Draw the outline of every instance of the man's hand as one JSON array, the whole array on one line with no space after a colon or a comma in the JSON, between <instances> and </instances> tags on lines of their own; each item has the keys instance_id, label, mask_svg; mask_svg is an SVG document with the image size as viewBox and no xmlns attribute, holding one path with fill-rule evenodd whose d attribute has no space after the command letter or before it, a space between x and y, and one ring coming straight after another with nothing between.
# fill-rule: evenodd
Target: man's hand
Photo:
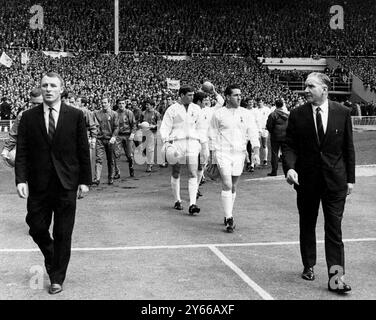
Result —
<instances>
[{"instance_id":1,"label":"man's hand","mask_svg":"<svg viewBox=\"0 0 376 320\"><path fill-rule=\"evenodd\" d=\"M9 150L8 150L4 148L2 152L1 151L1 155L4 160L9 158Z\"/></svg>"},{"instance_id":2,"label":"man's hand","mask_svg":"<svg viewBox=\"0 0 376 320\"><path fill-rule=\"evenodd\" d=\"M298 173L293 169L289 169L286 176L286 180L290 185L294 184L299 185L298 178Z\"/></svg>"},{"instance_id":3,"label":"man's hand","mask_svg":"<svg viewBox=\"0 0 376 320\"><path fill-rule=\"evenodd\" d=\"M350 195L352 192L354 185L353 183L347 183L347 188L348 186L347 191L347 195Z\"/></svg>"},{"instance_id":4,"label":"man's hand","mask_svg":"<svg viewBox=\"0 0 376 320\"><path fill-rule=\"evenodd\" d=\"M27 183L21 183L17 184L17 192L19 196L20 197L26 199L28 197L29 193L28 187Z\"/></svg>"},{"instance_id":5,"label":"man's hand","mask_svg":"<svg viewBox=\"0 0 376 320\"><path fill-rule=\"evenodd\" d=\"M116 141L116 137L111 137L111 139L109 141L110 144L114 144Z\"/></svg>"},{"instance_id":6,"label":"man's hand","mask_svg":"<svg viewBox=\"0 0 376 320\"><path fill-rule=\"evenodd\" d=\"M89 187L86 185L82 184L80 185L79 185L77 193L77 198L80 199L84 198L84 193L87 193L89 191Z\"/></svg>"}]
</instances>

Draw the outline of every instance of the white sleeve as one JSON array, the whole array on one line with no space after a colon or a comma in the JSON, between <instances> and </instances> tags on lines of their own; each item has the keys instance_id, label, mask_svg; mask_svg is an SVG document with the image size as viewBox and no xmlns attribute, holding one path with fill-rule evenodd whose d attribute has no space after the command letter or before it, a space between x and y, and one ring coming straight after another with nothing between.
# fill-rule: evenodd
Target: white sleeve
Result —
<instances>
[{"instance_id":1,"label":"white sleeve","mask_svg":"<svg viewBox=\"0 0 376 320\"><path fill-rule=\"evenodd\" d=\"M211 118L210 124L208 132L209 138L209 150L215 150L217 145L218 145L219 129L219 124L217 116L217 112L213 112L213 114Z\"/></svg>"},{"instance_id":2,"label":"white sleeve","mask_svg":"<svg viewBox=\"0 0 376 320\"><path fill-rule=\"evenodd\" d=\"M208 129L205 120L205 116L204 112L200 108L198 119L197 128L199 139L201 144L209 142L208 141Z\"/></svg>"},{"instance_id":3,"label":"white sleeve","mask_svg":"<svg viewBox=\"0 0 376 320\"><path fill-rule=\"evenodd\" d=\"M252 112L249 112L248 115L248 119L247 136L250 141L252 148L256 147L260 147L259 136L259 129L256 120L256 118Z\"/></svg>"},{"instance_id":4,"label":"white sleeve","mask_svg":"<svg viewBox=\"0 0 376 320\"><path fill-rule=\"evenodd\" d=\"M165 111L167 112L164 114L160 128L160 133L162 141L165 142L169 140L173 125L173 119L172 115L171 108L169 108Z\"/></svg>"}]
</instances>

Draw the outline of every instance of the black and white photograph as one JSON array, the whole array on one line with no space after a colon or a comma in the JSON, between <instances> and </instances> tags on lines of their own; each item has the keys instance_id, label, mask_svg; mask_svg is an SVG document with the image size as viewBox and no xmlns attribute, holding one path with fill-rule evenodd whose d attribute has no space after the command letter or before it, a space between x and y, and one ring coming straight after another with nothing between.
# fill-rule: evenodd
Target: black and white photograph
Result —
<instances>
[{"instance_id":1,"label":"black and white photograph","mask_svg":"<svg viewBox=\"0 0 376 320\"><path fill-rule=\"evenodd\" d=\"M36 301L109 300L126 302L133 318L210 318L235 316L262 300L295 301L345 301L376 300L376 51L376 0L0 0L0 300Z\"/></svg>"}]
</instances>

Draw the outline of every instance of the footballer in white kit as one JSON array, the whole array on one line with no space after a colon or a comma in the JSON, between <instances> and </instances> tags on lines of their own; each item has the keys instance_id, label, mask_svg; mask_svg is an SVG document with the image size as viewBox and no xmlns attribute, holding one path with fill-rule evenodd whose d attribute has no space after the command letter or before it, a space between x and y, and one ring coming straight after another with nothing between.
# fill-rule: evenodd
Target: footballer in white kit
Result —
<instances>
[{"instance_id":1,"label":"footballer in white kit","mask_svg":"<svg viewBox=\"0 0 376 320\"><path fill-rule=\"evenodd\" d=\"M215 110L219 108L223 107L224 101L223 97L218 93L215 90L214 86L212 85L210 90L205 92L201 91L195 92L193 102L198 105L199 105L202 111L201 115L202 119L201 120L203 124L203 129L206 133L209 140L209 136L210 123L212 116ZM204 170L207 163L207 160L205 163L201 162L199 156L198 172L197 177L198 175L198 180L199 186L201 181L204 174ZM212 107L210 99L209 94L213 94L215 98L215 103ZM202 195L198 188L197 198ZM212 146L211 146L209 141L209 150L213 150ZM201 89L204 90L204 88Z\"/></svg>"},{"instance_id":2,"label":"footballer in white kit","mask_svg":"<svg viewBox=\"0 0 376 320\"><path fill-rule=\"evenodd\" d=\"M233 207L236 196L236 188L243 170L246 153L247 142L249 139L254 149L259 148L260 144L259 141L258 128L254 118L247 109L240 107L241 99L241 89L236 85L232 85L226 88L225 93L226 103L224 107L214 111L211 121L209 141L214 151L214 160L218 167L222 178L222 185L221 200L225 216L224 220L226 227L226 231L233 232L235 226L233 216Z\"/></svg>"},{"instance_id":3,"label":"footballer in white kit","mask_svg":"<svg viewBox=\"0 0 376 320\"><path fill-rule=\"evenodd\" d=\"M269 134L269 133L266 127L267 120L271 112L270 108L266 105L264 103L262 99L256 99L258 106L257 112L259 127L260 125L260 135L261 145L260 152L263 151L263 155L260 154L260 158L263 158L262 163L264 166L267 165L268 153L267 138L268 140Z\"/></svg>"},{"instance_id":4,"label":"footballer in white kit","mask_svg":"<svg viewBox=\"0 0 376 320\"><path fill-rule=\"evenodd\" d=\"M188 181L188 188L190 201L189 214L194 215L199 213L200 209L196 204L196 199L198 188L197 176L198 162L198 155L201 154L202 162L206 162L209 153L208 146L208 139L202 119L201 114L202 112L200 107L192 102L194 95L194 88L188 85L180 86L178 93L180 100L169 107L166 111L163 118L160 129L161 138L164 143L162 150L162 158L167 160L172 166L171 187L175 201L174 208L178 210L183 210L180 194L180 168L181 164L187 164L188 172L189 176Z\"/></svg>"}]
</instances>

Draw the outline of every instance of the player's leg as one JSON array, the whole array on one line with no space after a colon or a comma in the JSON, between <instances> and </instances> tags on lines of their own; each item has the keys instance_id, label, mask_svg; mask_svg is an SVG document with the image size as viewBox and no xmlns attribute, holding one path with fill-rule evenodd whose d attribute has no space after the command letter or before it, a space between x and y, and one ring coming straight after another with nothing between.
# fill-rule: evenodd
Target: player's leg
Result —
<instances>
[{"instance_id":1,"label":"player's leg","mask_svg":"<svg viewBox=\"0 0 376 320\"><path fill-rule=\"evenodd\" d=\"M222 152L215 152L215 158L221 177L222 184L221 197L221 201L224 212L224 222L226 226L227 231L227 221L233 220L232 213L233 202L232 197L232 174L231 176L232 168L232 163L230 155Z\"/></svg>"},{"instance_id":2,"label":"player's leg","mask_svg":"<svg viewBox=\"0 0 376 320\"><path fill-rule=\"evenodd\" d=\"M99 139L97 139L96 144L96 155L95 174L95 179L93 180L93 184L99 185L101 177L102 168L102 164L105 151L104 148L103 140Z\"/></svg>"},{"instance_id":3,"label":"player's leg","mask_svg":"<svg viewBox=\"0 0 376 320\"><path fill-rule=\"evenodd\" d=\"M179 162L172 165L171 183L172 193L175 201L174 208L178 210L183 210L182 201L181 202L180 191L180 166Z\"/></svg>"},{"instance_id":4,"label":"player's leg","mask_svg":"<svg viewBox=\"0 0 376 320\"><path fill-rule=\"evenodd\" d=\"M133 145L133 141L129 139L129 136L126 136L123 142L123 146L125 154L128 160L129 166L129 172L131 177L134 177L134 160Z\"/></svg>"},{"instance_id":5,"label":"player's leg","mask_svg":"<svg viewBox=\"0 0 376 320\"><path fill-rule=\"evenodd\" d=\"M119 137L116 137L116 141L114 145L113 165L114 171L114 179L119 179L120 177L120 167L118 163L120 161L122 144L122 140L123 140L121 136L117 136Z\"/></svg>"},{"instance_id":6,"label":"player's leg","mask_svg":"<svg viewBox=\"0 0 376 320\"><path fill-rule=\"evenodd\" d=\"M268 140L267 132L265 129L264 131L261 138L261 144L263 152L262 163L265 167L267 165L268 153L267 138Z\"/></svg>"},{"instance_id":7,"label":"player's leg","mask_svg":"<svg viewBox=\"0 0 376 320\"><path fill-rule=\"evenodd\" d=\"M197 176L198 162L198 154L194 153L194 154L187 157L188 179L188 188L190 201L189 212L192 216L200 212L200 209L196 204L198 188L199 183L198 182Z\"/></svg>"},{"instance_id":8,"label":"player's leg","mask_svg":"<svg viewBox=\"0 0 376 320\"><path fill-rule=\"evenodd\" d=\"M202 194L199 189L200 184L204 174L204 169L206 165L206 163L204 163L202 164L200 160L200 154L198 157L197 178L198 188L196 199L197 198L203 195Z\"/></svg>"},{"instance_id":9,"label":"player's leg","mask_svg":"<svg viewBox=\"0 0 376 320\"><path fill-rule=\"evenodd\" d=\"M151 130L147 130L146 133L146 151L147 163L147 167L146 172L151 172L153 164L154 164L154 155L155 139L155 135Z\"/></svg>"},{"instance_id":10,"label":"player's leg","mask_svg":"<svg viewBox=\"0 0 376 320\"><path fill-rule=\"evenodd\" d=\"M108 175L108 184L113 184L114 172L114 165L113 161L114 155L114 144L110 144L107 140L104 144L107 161Z\"/></svg>"}]
</instances>

